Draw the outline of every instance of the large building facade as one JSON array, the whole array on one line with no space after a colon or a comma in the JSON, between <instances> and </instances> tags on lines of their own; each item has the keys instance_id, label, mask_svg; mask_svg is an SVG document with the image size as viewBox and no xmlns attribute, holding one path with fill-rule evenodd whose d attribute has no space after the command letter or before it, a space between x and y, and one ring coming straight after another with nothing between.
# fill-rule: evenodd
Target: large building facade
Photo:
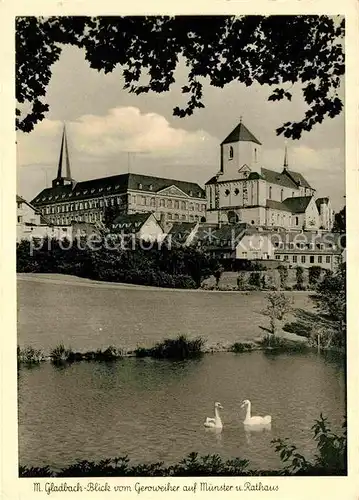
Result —
<instances>
[{"instance_id":1,"label":"large building facade","mask_svg":"<svg viewBox=\"0 0 359 500\"><path fill-rule=\"evenodd\" d=\"M115 207L118 214L153 213L157 220L168 222L185 221L193 222L203 220L206 212L206 204L205 191L196 183L131 173L123 174L78 182L72 178L65 130L64 128L62 139L59 164L56 178L52 182L52 187L44 189L32 200L32 204L53 224L59 225L79 222L102 223L106 207Z\"/></svg>"},{"instance_id":2,"label":"large building facade","mask_svg":"<svg viewBox=\"0 0 359 500\"><path fill-rule=\"evenodd\" d=\"M307 230L315 230L319 229L330 230L333 222L333 212L328 198L320 198L315 201L315 190L301 174L288 168L287 150L285 154L284 163L281 173L262 167L262 145L259 141L241 122L226 138L220 146L221 150L221 158L220 171L206 183L207 213L207 221L213 223L227 223L244 222L256 226L276 227L288 229Z\"/></svg>"}]
</instances>

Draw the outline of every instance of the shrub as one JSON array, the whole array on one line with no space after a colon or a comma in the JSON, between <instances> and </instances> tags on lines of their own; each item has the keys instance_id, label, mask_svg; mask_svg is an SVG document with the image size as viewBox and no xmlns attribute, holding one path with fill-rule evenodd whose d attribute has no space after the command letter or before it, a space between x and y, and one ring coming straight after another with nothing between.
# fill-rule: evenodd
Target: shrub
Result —
<instances>
[{"instance_id":1,"label":"shrub","mask_svg":"<svg viewBox=\"0 0 359 500\"><path fill-rule=\"evenodd\" d=\"M279 273L280 279L280 285L282 289L285 289L287 285L288 275L288 269L286 266L280 265L279 265L277 269Z\"/></svg>"},{"instance_id":2,"label":"shrub","mask_svg":"<svg viewBox=\"0 0 359 500\"><path fill-rule=\"evenodd\" d=\"M273 352L302 352L308 350L309 346L304 342L292 341L272 334L268 334L258 341L258 344L264 348L265 350L269 350Z\"/></svg>"},{"instance_id":3,"label":"shrub","mask_svg":"<svg viewBox=\"0 0 359 500\"><path fill-rule=\"evenodd\" d=\"M261 286L261 277L259 272L251 272L250 275L248 282L249 285L251 285L256 288L260 288Z\"/></svg>"},{"instance_id":4,"label":"shrub","mask_svg":"<svg viewBox=\"0 0 359 500\"><path fill-rule=\"evenodd\" d=\"M50 353L50 357L52 362L55 364L59 364L67 362L69 357L73 357L74 354L70 349L66 349L63 343L61 343L55 347Z\"/></svg>"},{"instance_id":5,"label":"shrub","mask_svg":"<svg viewBox=\"0 0 359 500\"><path fill-rule=\"evenodd\" d=\"M230 346L230 351L236 353L240 353L252 350L254 346L250 343L243 343L237 342Z\"/></svg>"},{"instance_id":6,"label":"shrub","mask_svg":"<svg viewBox=\"0 0 359 500\"><path fill-rule=\"evenodd\" d=\"M330 430L327 419L320 413L320 418L316 420L312 428L317 446L317 453L313 462L308 461L304 456L297 452L297 448L293 445L289 445L287 439L276 439L271 442L275 447L275 451L279 453L282 462L289 463L283 469L283 474L288 475L313 475L317 476L324 475L346 475L347 467L347 424L345 419L343 423L341 435L334 434Z\"/></svg>"},{"instance_id":7,"label":"shrub","mask_svg":"<svg viewBox=\"0 0 359 500\"><path fill-rule=\"evenodd\" d=\"M173 359L182 360L190 358L199 356L203 353L204 341L201 337L191 340L189 340L185 335L181 335L174 339L166 339L162 342L158 342L154 347L149 350L150 356L155 358L162 359L164 358L169 359Z\"/></svg>"},{"instance_id":8,"label":"shrub","mask_svg":"<svg viewBox=\"0 0 359 500\"><path fill-rule=\"evenodd\" d=\"M309 285L312 286L316 286L319 281L320 277L321 277L322 269L320 266L311 266L309 269Z\"/></svg>"},{"instance_id":9,"label":"shrub","mask_svg":"<svg viewBox=\"0 0 359 500\"><path fill-rule=\"evenodd\" d=\"M283 330L287 332L297 334L295 335L303 336L310 339L312 331L312 327L305 323L299 322L293 322L291 323L287 323L283 326Z\"/></svg>"},{"instance_id":10,"label":"shrub","mask_svg":"<svg viewBox=\"0 0 359 500\"><path fill-rule=\"evenodd\" d=\"M304 270L302 267L298 266L296 268L296 289L299 290L303 290L304 276Z\"/></svg>"},{"instance_id":11,"label":"shrub","mask_svg":"<svg viewBox=\"0 0 359 500\"><path fill-rule=\"evenodd\" d=\"M31 365L38 364L42 361L44 360L44 355L42 351L34 348L30 346L28 346L23 349L21 349L18 345L17 350L17 360L18 364L22 364Z\"/></svg>"},{"instance_id":12,"label":"shrub","mask_svg":"<svg viewBox=\"0 0 359 500\"><path fill-rule=\"evenodd\" d=\"M106 350L102 351L103 350L99 349L95 352L94 360L97 361L113 361L123 357L123 355L122 351L118 349L113 346L109 346Z\"/></svg>"},{"instance_id":13,"label":"shrub","mask_svg":"<svg viewBox=\"0 0 359 500\"><path fill-rule=\"evenodd\" d=\"M174 286L175 288L186 289L193 289L197 288L197 286L195 282L191 277L192 276L184 275L175 275L173 276L174 282Z\"/></svg>"},{"instance_id":14,"label":"shrub","mask_svg":"<svg viewBox=\"0 0 359 500\"><path fill-rule=\"evenodd\" d=\"M151 349L142 347L137 347L134 352L136 357L141 358L147 357L151 356Z\"/></svg>"},{"instance_id":15,"label":"shrub","mask_svg":"<svg viewBox=\"0 0 359 500\"><path fill-rule=\"evenodd\" d=\"M246 284L245 274L243 272L239 272L237 276L237 287L239 290L243 290Z\"/></svg>"}]
</instances>

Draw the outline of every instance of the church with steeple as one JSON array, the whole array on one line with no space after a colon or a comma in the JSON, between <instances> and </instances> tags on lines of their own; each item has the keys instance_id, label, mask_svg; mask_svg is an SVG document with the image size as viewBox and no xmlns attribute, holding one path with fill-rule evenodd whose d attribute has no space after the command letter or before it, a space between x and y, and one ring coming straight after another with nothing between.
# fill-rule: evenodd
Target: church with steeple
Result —
<instances>
[{"instance_id":1,"label":"church with steeple","mask_svg":"<svg viewBox=\"0 0 359 500\"><path fill-rule=\"evenodd\" d=\"M206 183L206 193L207 205L206 216L207 222L223 224L230 223L246 223L254 226L275 227L290 230L330 230L333 222L333 212L328 198L315 199L315 190L301 174L289 168L287 146L285 150L283 167L277 171L264 168L262 161L262 144L247 128L241 121L220 145L220 171Z\"/></svg>"}]
</instances>

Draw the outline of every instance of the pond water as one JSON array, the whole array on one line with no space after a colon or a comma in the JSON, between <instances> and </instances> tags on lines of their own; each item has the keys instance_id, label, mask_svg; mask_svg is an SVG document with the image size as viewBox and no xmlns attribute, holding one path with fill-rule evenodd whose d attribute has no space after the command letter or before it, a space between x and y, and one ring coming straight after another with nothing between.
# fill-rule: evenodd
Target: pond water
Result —
<instances>
[{"instance_id":1,"label":"pond water","mask_svg":"<svg viewBox=\"0 0 359 500\"><path fill-rule=\"evenodd\" d=\"M305 455L312 456L314 449L311 427L321 412L328 417L334 430L340 430L345 408L345 369L343 361L332 356L322 356L314 353L269 355L259 351L237 355L229 353L207 354L200 360L181 362L156 361L149 359L124 359L110 364L81 362L64 368L57 368L46 362L36 369L19 369L18 384L19 459L21 465L61 467L80 459L95 460L126 455L134 462L160 462L173 463L194 450L202 454L217 453L224 458L240 457L248 459L254 468L277 468L281 464L270 442L274 437L289 438ZM243 413L239 405L244 398L252 400L252 414L272 416L272 430L248 435L242 425ZM224 408L222 412L224 427L220 435L204 429L203 422L207 416L213 416L214 401L220 401Z\"/></svg>"}]
</instances>

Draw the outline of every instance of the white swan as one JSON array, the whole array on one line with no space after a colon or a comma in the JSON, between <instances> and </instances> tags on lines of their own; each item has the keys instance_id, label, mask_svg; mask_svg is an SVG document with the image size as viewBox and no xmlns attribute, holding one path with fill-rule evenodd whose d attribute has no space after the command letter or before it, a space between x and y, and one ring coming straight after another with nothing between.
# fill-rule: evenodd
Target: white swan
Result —
<instances>
[{"instance_id":1,"label":"white swan","mask_svg":"<svg viewBox=\"0 0 359 500\"><path fill-rule=\"evenodd\" d=\"M222 429L223 425L219 414L219 409L223 409L222 405L218 402L215 402L215 417L213 418L207 417L205 423L204 421L204 426L207 427L211 428Z\"/></svg>"},{"instance_id":2,"label":"white swan","mask_svg":"<svg viewBox=\"0 0 359 500\"><path fill-rule=\"evenodd\" d=\"M242 403L241 408L246 407L246 414L245 419L243 422L245 426L267 426L272 423L271 422L272 418L268 415L263 417L259 416L251 416L251 402L248 400L244 400Z\"/></svg>"}]
</instances>

